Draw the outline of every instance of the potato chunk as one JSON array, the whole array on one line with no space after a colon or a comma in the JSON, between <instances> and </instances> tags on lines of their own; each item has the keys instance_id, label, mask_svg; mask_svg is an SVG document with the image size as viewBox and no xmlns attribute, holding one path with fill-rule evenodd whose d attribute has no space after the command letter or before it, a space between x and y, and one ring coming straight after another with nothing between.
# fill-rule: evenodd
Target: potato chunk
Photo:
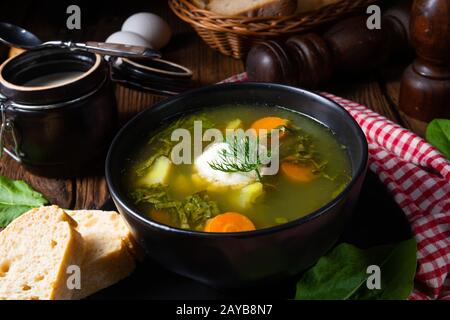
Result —
<instances>
[{"instance_id":1,"label":"potato chunk","mask_svg":"<svg viewBox=\"0 0 450 320\"><path fill-rule=\"evenodd\" d=\"M241 119L235 119L231 121L227 124L227 125L226 129L235 130L243 127L243 123Z\"/></svg>"},{"instance_id":2,"label":"potato chunk","mask_svg":"<svg viewBox=\"0 0 450 320\"><path fill-rule=\"evenodd\" d=\"M165 156L160 156L162 157L157 158L148 171L144 177L140 180L140 184L148 186L151 186L156 184L167 185L168 180L172 166L172 162Z\"/></svg>"},{"instance_id":3,"label":"potato chunk","mask_svg":"<svg viewBox=\"0 0 450 320\"><path fill-rule=\"evenodd\" d=\"M252 206L264 193L263 185L259 182L255 182L243 188L242 189L240 193L239 203L242 208L246 209Z\"/></svg>"}]
</instances>

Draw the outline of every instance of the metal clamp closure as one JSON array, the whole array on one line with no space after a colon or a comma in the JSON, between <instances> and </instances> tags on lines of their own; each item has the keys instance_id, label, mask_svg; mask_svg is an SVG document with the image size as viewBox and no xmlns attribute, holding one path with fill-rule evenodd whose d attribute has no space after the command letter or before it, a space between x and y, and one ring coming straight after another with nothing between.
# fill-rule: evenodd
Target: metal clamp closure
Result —
<instances>
[{"instance_id":1,"label":"metal clamp closure","mask_svg":"<svg viewBox=\"0 0 450 320\"><path fill-rule=\"evenodd\" d=\"M21 152L15 129L13 120L6 117L6 111L10 106L10 102L6 99L0 97L0 116L1 120L0 129L0 158L4 152L10 156L18 162L22 162L22 158L26 155ZM4 146L4 141L7 133L9 133L13 141L14 147L13 151L9 150L8 148Z\"/></svg>"}]
</instances>

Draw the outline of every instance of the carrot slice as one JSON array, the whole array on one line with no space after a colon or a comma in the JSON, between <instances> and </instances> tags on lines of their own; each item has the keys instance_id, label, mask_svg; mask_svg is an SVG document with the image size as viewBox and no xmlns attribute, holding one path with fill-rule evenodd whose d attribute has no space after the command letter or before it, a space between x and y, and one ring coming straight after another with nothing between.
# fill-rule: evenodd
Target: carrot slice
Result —
<instances>
[{"instance_id":1,"label":"carrot slice","mask_svg":"<svg viewBox=\"0 0 450 320\"><path fill-rule=\"evenodd\" d=\"M283 126L287 125L288 121L289 120L277 117L266 117L258 120L254 122L251 126L251 128L256 130L258 134L260 134L260 130L264 129L267 130L267 133L270 133L272 129L275 129L281 126ZM279 139L283 137L285 133L282 131L280 131L279 135Z\"/></svg>"},{"instance_id":2,"label":"carrot slice","mask_svg":"<svg viewBox=\"0 0 450 320\"><path fill-rule=\"evenodd\" d=\"M308 166L302 166L289 162L283 162L281 165L281 170L287 177L296 182L306 183L312 181L315 177L315 176L312 171L312 168Z\"/></svg>"},{"instance_id":3,"label":"carrot slice","mask_svg":"<svg viewBox=\"0 0 450 320\"><path fill-rule=\"evenodd\" d=\"M204 229L205 232L235 232L250 231L255 230L255 227L251 220L250 220L245 216L241 214L234 212L226 212L228 213L221 214L209 220L208 221Z\"/></svg>"}]
</instances>

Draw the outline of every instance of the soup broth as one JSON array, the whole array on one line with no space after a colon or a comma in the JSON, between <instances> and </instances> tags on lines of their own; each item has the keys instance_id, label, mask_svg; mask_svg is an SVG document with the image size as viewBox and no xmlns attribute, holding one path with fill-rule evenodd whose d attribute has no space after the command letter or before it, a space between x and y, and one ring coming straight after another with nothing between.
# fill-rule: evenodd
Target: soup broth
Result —
<instances>
[{"instance_id":1,"label":"soup broth","mask_svg":"<svg viewBox=\"0 0 450 320\"><path fill-rule=\"evenodd\" d=\"M227 232L246 231L270 227L288 222L310 214L335 198L345 189L351 179L351 167L345 147L339 143L331 130L309 117L280 107L237 105L202 110L167 123L165 127L153 132L148 139L141 144L128 160L124 169L123 183L135 205L144 215L157 222L179 228L213 232ZM224 159L219 156L209 157L214 147L218 147L216 142L203 142L203 153L190 164L175 165L171 160L172 149L179 141L170 142L170 136L173 130L180 127L186 129L193 134L193 124L195 120L202 121L203 129L216 128L224 132L226 128L259 129L264 128L280 130L280 143L278 156L280 167L276 175L264 175L264 169L259 170L261 174L260 179L256 171L244 172L230 172L213 169L212 164L219 164Z\"/></svg>"}]
</instances>

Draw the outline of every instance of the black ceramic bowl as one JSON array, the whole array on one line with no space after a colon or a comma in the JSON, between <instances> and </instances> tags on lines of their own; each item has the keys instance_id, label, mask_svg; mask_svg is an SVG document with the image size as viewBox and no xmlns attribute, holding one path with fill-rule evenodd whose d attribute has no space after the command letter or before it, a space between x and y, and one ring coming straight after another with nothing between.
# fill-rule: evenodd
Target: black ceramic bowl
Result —
<instances>
[{"instance_id":1,"label":"black ceramic bowl","mask_svg":"<svg viewBox=\"0 0 450 320\"><path fill-rule=\"evenodd\" d=\"M232 288L256 285L270 282L295 275L312 265L334 245L339 238L357 200L367 167L367 144L364 134L351 116L339 105L319 95L300 89L281 85L256 83L215 85L186 93L164 101L142 112L127 123L114 139L106 159L106 176L109 189L116 206L128 223L137 240L146 250L149 256L167 268L178 273L216 287ZM225 104L245 104L282 106L313 117L333 130L339 142L347 147L352 167L352 180L346 189L335 199L309 215L279 226L250 232L221 234L182 230L157 223L143 216L128 198L121 180L125 159L150 131L158 128L163 120L181 113L188 113L200 108L219 106Z\"/></svg>"}]
</instances>

